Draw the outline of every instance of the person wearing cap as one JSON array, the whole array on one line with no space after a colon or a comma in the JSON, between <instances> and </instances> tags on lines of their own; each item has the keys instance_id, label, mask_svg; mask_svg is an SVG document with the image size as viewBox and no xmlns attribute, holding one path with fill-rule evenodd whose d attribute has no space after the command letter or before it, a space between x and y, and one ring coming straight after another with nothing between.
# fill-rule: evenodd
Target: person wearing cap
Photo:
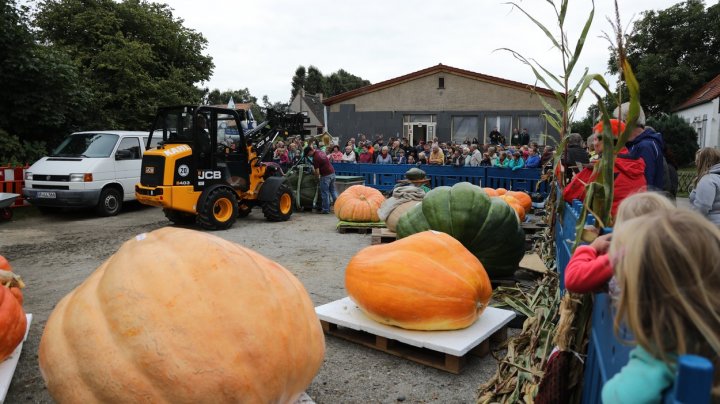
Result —
<instances>
[{"instance_id":1,"label":"person wearing cap","mask_svg":"<svg viewBox=\"0 0 720 404\"><path fill-rule=\"evenodd\" d=\"M397 186L407 185L411 184L421 189L427 193L431 189L427 186L430 184L430 180L426 177L426 173L422 170L419 170L419 172L414 173L410 179L408 176L408 172L412 172L409 170L405 175L405 179L399 181ZM411 169L417 171L417 169Z\"/></svg>"},{"instance_id":2,"label":"person wearing cap","mask_svg":"<svg viewBox=\"0 0 720 404\"><path fill-rule=\"evenodd\" d=\"M304 150L304 156L309 158L311 157L316 176L320 178L321 199L322 203L321 212L323 214L329 214L331 196L333 201L337 199L338 196L335 187L335 171L326 154L319 150L315 150L311 146L307 146Z\"/></svg>"},{"instance_id":3,"label":"person wearing cap","mask_svg":"<svg viewBox=\"0 0 720 404\"><path fill-rule=\"evenodd\" d=\"M646 190L647 184L644 174L645 164L641 158L634 158L626 154L627 149L623 147L615 160L613 169L615 176L614 180L613 201L611 208L611 216L615 216L620 203L629 196L635 193ZM572 180L563 190L563 199L570 204L575 198L584 202L586 191L586 185L596 179L598 174L593 164L584 165L584 169L574 176ZM596 138L595 151L602 155L603 149L604 124L601 120L594 128ZM611 131L614 136L614 142L625 127L625 123L616 119L610 119Z\"/></svg>"},{"instance_id":4,"label":"person wearing cap","mask_svg":"<svg viewBox=\"0 0 720 404\"><path fill-rule=\"evenodd\" d=\"M621 120L633 128L625 145L627 147L629 156L636 158L641 158L645 163L645 170L644 172L649 190L664 190L665 173L663 152L664 146L662 135L650 127L645 127L645 114L641 107L639 113L637 120L631 123L626 121L629 110L629 103L626 102L614 110L613 115L614 118Z\"/></svg>"}]
</instances>

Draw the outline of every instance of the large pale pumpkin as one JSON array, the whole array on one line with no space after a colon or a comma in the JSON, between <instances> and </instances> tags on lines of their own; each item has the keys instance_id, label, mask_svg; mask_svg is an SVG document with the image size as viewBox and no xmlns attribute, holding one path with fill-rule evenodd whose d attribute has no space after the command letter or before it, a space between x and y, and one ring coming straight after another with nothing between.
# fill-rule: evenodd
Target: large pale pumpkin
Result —
<instances>
[{"instance_id":1,"label":"large pale pumpkin","mask_svg":"<svg viewBox=\"0 0 720 404\"><path fill-rule=\"evenodd\" d=\"M491 198L478 186L462 181L450 187L444 186L435 188L427 193L421 204L412 208L400 218L397 227L397 237L401 238L430 229L448 233L459 241L480 260L491 278L511 276L517 268L520 261L524 255L524 234L515 211L505 202L497 198Z\"/></svg>"},{"instance_id":2,"label":"large pale pumpkin","mask_svg":"<svg viewBox=\"0 0 720 404\"><path fill-rule=\"evenodd\" d=\"M480 261L459 242L447 234L433 231L425 231L391 243L368 247L355 254L346 267L345 284L349 297L371 318L382 323L415 330L453 330L467 327L474 323L487 306L492 293L490 281Z\"/></svg>"},{"instance_id":3,"label":"large pale pumpkin","mask_svg":"<svg viewBox=\"0 0 720 404\"><path fill-rule=\"evenodd\" d=\"M393 210L385 221L387 227L390 231L395 232L396 228L399 218L411 208L422 202L420 201L412 200L412 201L405 202L398 206Z\"/></svg>"},{"instance_id":4,"label":"large pale pumpkin","mask_svg":"<svg viewBox=\"0 0 720 404\"><path fill-rule=\"evenodd\" d=\"M339 220L343 221L367 223L380 221L377 211L385 199L381 192L373 188L361 185L353 185L341 193L335 202L334 207L335 213Z\"/></svg>"},{"instance_id":5,"label":"large pale pumpkin","mask_svg":"<svg viewBox=\"0 0 720 404\"><path fill-rule=\"evenodd\" d=\"M292 403L308 386L321 366L324 354L324 337L312 303L302 284L282 266L246 248L207 233L175 228L164 228L129 240L79 286L59 302L47 322L39 347L39 365L50 394L58 403L155 402L218 403L227 402Z\"/></svg>"}]
</instances>

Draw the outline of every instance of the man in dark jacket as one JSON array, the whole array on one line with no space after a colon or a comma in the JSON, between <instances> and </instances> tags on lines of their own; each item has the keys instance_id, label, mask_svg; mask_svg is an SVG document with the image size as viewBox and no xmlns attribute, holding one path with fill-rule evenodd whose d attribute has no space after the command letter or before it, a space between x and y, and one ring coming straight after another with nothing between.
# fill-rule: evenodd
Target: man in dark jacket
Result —
<instances>
[{"instance_id":1,"label":"man in dark jacket","mask_svg":"<svg viewBox=\"0 0 720 404\"><path fill-rule=\"evenodd\" d=\"M583 167L578 167L578 163L583 164L581 165L589 164L589 156L586 149L582 145L583 140L580 134L576 133L571 133L568 138L567 147L561 161L562 165L566 168L565 174L567 179L571 180L574 174L577 174Z\"/></svg>"},{"instance_id":2,"label":"man in dark jacket","mask_svg":"<svg viewBox=\"0 0 720 404\"><path fill-rule=\"evenodd\" d=\"M489 134L490 143L494 145L498 145L503 144L504 146L505 140L503 136L500 132L499 132L497 127L495 127Z\"/></svg>"},{"instance_id":3,"label":"man in dark jacket","mask_svg":"<svg viewBox=\"0 0 720 404\"><path fill-rule=\"evenodd\" d=\"M663 190L664 186L665 164L663 155L664 143L662 135L650 127L645 127L645 117L644 113L641 109L633 130L626 145L630 157L635 158L642 158L645 163L645 176L649 190ZM617 119L626 120L630 103L624 103L618 108L616 108L613 114Z\"/></svg>"},{"instance_id":4,"label":"man in dark jacket","mask_svg":"<svg viewBox=\"0 0 720 404\"><path fill-rule=\"evenodd\" d=\"M521 145L528 145L530 141L530 136L527 128L523 128L523 129L520 136L520 141Z\"/></svg>"}]
</instances>

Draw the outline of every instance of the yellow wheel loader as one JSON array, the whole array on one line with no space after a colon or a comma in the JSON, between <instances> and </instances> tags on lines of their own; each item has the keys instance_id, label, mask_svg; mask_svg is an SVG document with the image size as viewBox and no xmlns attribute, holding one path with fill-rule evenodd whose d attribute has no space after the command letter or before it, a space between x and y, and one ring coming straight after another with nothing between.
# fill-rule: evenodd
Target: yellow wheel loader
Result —
<instances>
[{"instance_id":1,"label":"yellow wheel loader","mask_svg":"<svg viewBox=\"0 0 720 404\"><path fill-rule=\"evenodd\" d=\"M266 121L251 129L244 130L248 123L246 111L207 106L185 106L159 108L146 146L147 150L143 156L140 182L135 189L137 199L144 204L162 207L167 218L178 225L196 223L205 229L220 230L230 228L237 218L247 216L254 207L261 207L264 215L269 221L287 221L292 213L293 191L286 185L280 169L274 164L265 161L276 137L291 134L304 134L303 123L307 119L301 114L286 115L268 109ZM158 144L154 149L150 144Z\"/></svg>"}]
</instances>

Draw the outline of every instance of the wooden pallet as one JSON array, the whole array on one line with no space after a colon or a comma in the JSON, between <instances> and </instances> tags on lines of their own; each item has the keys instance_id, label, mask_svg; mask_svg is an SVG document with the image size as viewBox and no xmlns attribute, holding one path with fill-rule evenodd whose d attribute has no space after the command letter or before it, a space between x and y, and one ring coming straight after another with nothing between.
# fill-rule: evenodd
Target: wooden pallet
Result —
<instances>
[{"instance_id":1,"label":"wooden pallet","mask_svg":"<svg viewBox=\"0 0 720 404\"><path fill-rule=\"evenodd\" d=\"M507 340L507 327L504 327L464 355L458 356L429 349L415 347L395 340L372 334L368 332L356 330L320 320L323 330L326 334L340 338L374 349L418 363L455 374L461 374L470 355L481 357L486 356L490 350L490 342L499 343Z\"/></svg>"},{"instance_id":2,"label":"wooden pallet","mask_svg":"<svg viewBox=\"0 0 720 404\"><path fill-rule=\"evenodd\" d=\"M521 223L521 227L525 232L527 234L533 234L541 231L548 227L547 224L534 222L523 222L525 223Z\"/></svg>"},{"instance_id":3,"label":"wooden pallet","mask_svg":"<svg viewBox=\"0 0 720 404\"><path fill-rule=\"evenodd\" d=\"M372 231L371 245L374 245L386 243L390 243L396 240L397 237L395 232L393 232L386 228L373 228Z\"/></svg>"},{"instance_id":4,"label":"wooden pallet","mask_svg":"<svg viewBox=\"0 0 720 404\"><path fill-rule=\"evenodd\" d=\"M360 225L344 224L347 222L343 222L338 224L337 229L338 233L342 234L349 233L368 234L372 232L374 228L380 228L385 225L382 223L369 223L365 225Z\"/></svg>"},{"instance_id":5,"label":"wooden pallet","mask_svg":"<svg viewBox=\"0 0 720 404\"><path fill-rule=\"evenodd\" d=\"M476 323L465 329L452 331L418 331L406 330L378 323L366 317L348 297L316 308L323 330L327 334L396 356L455 374L461 373L470 355L483 357L488 354L491 342L507 340L507 325L516 315L511 311L489 307Z\"/></svg>"}]
</instances>

